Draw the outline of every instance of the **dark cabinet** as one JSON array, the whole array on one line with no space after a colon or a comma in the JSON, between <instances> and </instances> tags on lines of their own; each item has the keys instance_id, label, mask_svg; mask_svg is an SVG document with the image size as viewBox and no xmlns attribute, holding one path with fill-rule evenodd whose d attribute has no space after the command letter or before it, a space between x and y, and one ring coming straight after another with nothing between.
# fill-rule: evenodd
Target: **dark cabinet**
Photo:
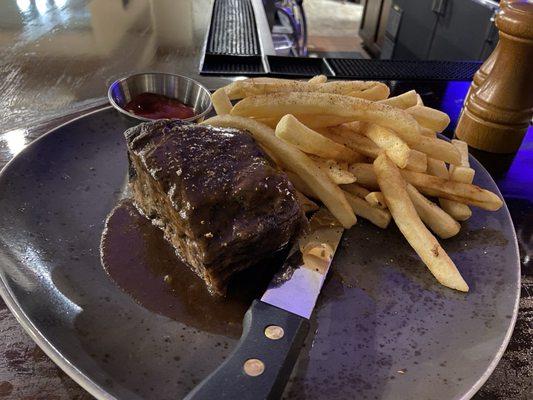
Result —
<instances>
[{"instance_id":1,"label":"dark cabinet","mask_svg":"<svg viewBox=\"0 0 533 400\"><path fill-rule=\"evenodd\" d=\"M493 16L499 4L489 0L368 0L365 6L361 30L363 43L373 57L385 59L420 60L483 60L490 54L497 40L497 32L493 24Z\"/></svg>"}]
</instances>

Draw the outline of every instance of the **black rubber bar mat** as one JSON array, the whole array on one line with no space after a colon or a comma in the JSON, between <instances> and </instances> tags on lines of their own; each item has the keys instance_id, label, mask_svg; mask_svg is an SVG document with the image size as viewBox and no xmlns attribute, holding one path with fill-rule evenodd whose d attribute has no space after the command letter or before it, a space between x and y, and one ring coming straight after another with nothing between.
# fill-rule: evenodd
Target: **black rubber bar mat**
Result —
<instances>
[{"instance_id":1,"label":"black rubber bar mat","mask_svg":"<svg viewBox=\"0 0 533 400\"><path fill-rule=\"evenodd\" d=\"M266 73L261 56L239 56L221 55L205 54L204 60L201 69L200 73L204 75L266 75Z\"/></svg>"},{"instance_id":2,"label":"black rubber bar mat","mask_svg":"<svg viewBox=\"0 0 533 400\"><path fill-rule=\"evenodd\" d=\"M326 60L334 72L336 78L375 80L472 80L473 76L481 65L481 62L459 61L408 61L386 60L347 59L339 58L327 58Z\"/></svg>"},{"instance_id":3,"label":"black rubber bar mat","mask_svg":"<svg viewBox=\"0 0 533 400\"><path fill-rule=\"evenodd\" d=\"M307 77L322 74L328 76L333 76L332 72L326 63L323 58L302 58L275 56L267 56L267 61L269 66L270 74L278 76L298 76Z\"/></svg>"},{"instance_id":4,"label":"black rubber bar mat","mask_svg":"<svg viewBox=\"0 0 533 400\"><path fill-rule=\"evenodd\" d=\"M206 54L261 56L261 52L254 13L252 6L251 0L215 0L213 7L211 22L206 48Z\"/></svg>"}]
</instances>

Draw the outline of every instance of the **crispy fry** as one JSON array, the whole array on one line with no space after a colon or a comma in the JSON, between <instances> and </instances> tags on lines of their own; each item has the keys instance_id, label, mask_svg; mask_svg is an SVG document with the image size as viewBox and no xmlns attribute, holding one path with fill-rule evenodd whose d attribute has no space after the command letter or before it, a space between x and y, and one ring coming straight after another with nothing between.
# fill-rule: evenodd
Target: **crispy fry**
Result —
<instances>
[{"instance_id":1,"label":"crispy fry","mask_svg":"<svg viewBox=\"0 0 533 400\"><path fill-rule=\"evenodd\" d=\"M353 162L356 161L362 161L364 157L349 148L330 139L307 127L300 122L292 114L286 114L280 121L276 127L275 134L281 139L296 146L301 150L309 154L313 154L320 157Z\"/></svg>"},{"instance_id":2,"label":"crispy fry","mask_svg":"<svg viewBox=\"0 0 533 400\"><path fill-rule=\"evenodd\" d=\"M349 228L356 223L356 217L350 205L347 201L342 190L329 179L314 163L309 157L295 147L284 142L275 136L274 131L265 125L251 119L226 115L213 117L201 123L203 124L227 127L231 127L247 130L256 140L282 160L284 164L288 165L292 171L299 175L313 191L317 196L345 228Z\"/></svg>"},{"instance_id":3,"label":"crispy fry","mask_svg":"<svg viewBox=\"0 0 533 400\"><path fill-rule=\"evenodd\" d=\"M464 221L470 218L472 214L470 207L465 204L443 198L439 198L439 202L443 210L446 212L456 220L459 221ZM443 161L428 158L428 174L432 175L448 180L449 178L449 174L445 164Z\"/></svg>"},{"instance_id":4,"label":"crispy fry","mask_svg":"<svg viewBox=\"0 0 533 400\"><path fill-rule=\"evenodd\" d=\"M316 75L308 80L308 83L324 83L327 81L327 77L324 75Z\"/></svg>"},{"instance_id":5,"label":"crispy fry","mask_svg":"<svg viewBox=\"0 0 533 400\"><path fill-rule=\"evenodd\" d=\"M233 106L226 93L225 88L218 88L211 96L211 100L214 108L217 115L222 115L229 114Z\"/></svg>"},{"instance_id":6,"label":"crispy fry","mask_svg":"<svg viewBox=\"0 0 533 400\"><path fill-rule=\"evenodd\" d=\"M374 166L381 190L385 198L392 216L403 235L438 281L445 286L465 292L469 290L468 286L457 269L455 265L435 238L424 225L417 213L407 191L405 182L398 168L384 155L380 155L374 162Z\"/></svg>"},{"instance_id":7,"label":"crispy fry","mask_svg":"<svg viewBox=\"0 0 533 400\"><path fill-rule=\"evenodd\" d=\"M415 118L420 125L426 128L430 129L434 131L441 132L449 125L450 121L449 116L445 113L441 111L428 107L421 105L417 105L407 109L406 111Z\"/></svg>"},{"instance_id":8,"label":"crispy fry","mask_svg":"<svg viewBox=\"0 0 533 400\"><path fill-rule=\"evenodd\" d=\"M377 226L383 229L387 228L389 224L391 219L391 215L389 211L371 206L369 203L359 197L347 192L344 193L355 214L359 216L368 220Z\"/></svg>"},{"instance_id":9,"label":"crispy fry","mask_svg":"<svg viewBox=\"0 0 533 400\"><path fill-rule=\"evenodd\" d=\"M307 197L302 193L300 191L296 190L296 194L297 200L299 203L304 213L315 211L319 209L319 206Z\"/></svg>"},{"instance_id":10,"label":"crispy fry","mask_svg":"<svg viewBox=\"0 0 533 400\"><path fill-rule=\"evenodd\" d=\"M390 93L390 88L386 85L381 83L367 89L355 91L348 93L348 97L349 96L375 101L387 99Z\"/></svg>"},{"instance_id":11,"label":"crispy fry","mask_svg":"<svg viewBox=\"0 0 533 400\"><path fill-rule=\"evenodd\" d=\"M379 186L372 164L364 163L357 163L350 165L349 170L356 178L358 183L363 186L369 189L374 190L379 190Z\"/></svg>"},{"instance_id":12,"label":"crispy fry","mask_svg":"<svg viewBox=\"0 0 533 400\"><path fill-rule=\"evenodd\" d=\"M314 93L304 92L300 93L278 93L248 97L243 99L232 108L231 115L244 116L252 116L258 118L273 117L288 114L325 114L351 118L360 121L375 123L392 129L406 137L410 137L414 141L419 140L419 125L413 117L404 111L387 105L347 96L335 94L314 92ZM453 145L449 144L455 150Z\"/></svg>"},{"instance_id":13,"label":"crispy fry","mask_svg":"<svg viewBox=\"0 0 533 400\"><path fill-rule=\"evenodd\" d=\"M432 130L421 126L420 129L420 134L423 136L434 138L436 138L438 133Z\"/></svg>"},{"instance_id":14,"label":"crispy fry","mask_svg":"<svg viewBox=\"0 0 533 400\"><path fill-rule=\"evenodd\" d=\"M363 155L374 159L383 151L376 144L366 137L344 126L329 128L329 133L326 134L327 137Z\"/></svg>"},{"instance_id":15,"label":"crispy fry","mask_svg":"<svg viewBox=\"0 0 533 400\"><path fill-rule=\"evenodd\" d=\"M382 83L371 81L337 81L321 83L308 82L292 80L286 80L267 78L252 78L243 80L236 81L226 86L225 90L229 98L233 100L259 95L278 93L284 95L292 92L327 93L346 95L351 92L365 90L377 85L383 85Z\"/></svg>"},{"instance_id":16,"label":"crispy fry","mask_svg":"<svg viewBox=\"0 0 533 400\"><path fill-rule=\"evenodd\" d=\"M408 144L411 148L424 153L429 157L444 161L452 164L456 164L460 162L460 155L458 151L451 143L441 139L418 135L414 141L412 137L407 138L398 132L397 132Z\"/></svg>"},{"instance_id":17,"label":"crispy fry","mask_svg":"<svg viewBox=\"0 0 533 400\"><path fill-rule=\"evenodd\" d=\"M375 124L367 124L366 130L364 128L364 135L373 141L378 146L386 152L387 156L399 167L404 169L407 165L411 150L407 144L390 130Z\"/></svg>"},{"instance_id":18,"label":"crispy fry","mask_svg":"<svg viewBox=\"0 0 533 400\"><path fill-rule=\"evenodd\" d=\"M426 154L416 150L410 149L408 156L407 164L404 169L406 169L418 172L427 172L427 158Z\"/></svg>"},{"instance_id":19,"label":"crispy fry","mask_svg":"<svg viewBox=\"0 0 533 400\"><path fill-rule=\"evenodd\" d=\"M407 170L399 170L406 181L414 186L421 192L427 195L448 199L475 206L492 211L498 210L503 204L502 200L495 194L489 191L472 184L457 182L426 174ZM377 179L371 164L357 163L350 165L349 170L356 178L358 183L366 187L376 188Z\"/></svg>"},{"instance_id":20,"label":"crispy fry","mask_svg":"<svg viewBox=\"0 0 533 400\"><path fill-rule=\"evenodd\" d=\"M458 150L461 156L460 165L450 165L449 172L451 180L459 182L468 183L472 183L475 173L475 172L471 167L470 169L468 150L468 146L466 142L459 140L453 139L452 143Z\"/></svg>"},{"instance_id":21,"label":"crispy fry","mask_svg":"<svg viewBox=\"0 0 533 400\"><path fill-rule=\"evenodd\" d=\"M404 109L417 105L417 94L413 89L400 95L392 97L379 101L380 103L389 105L397 108Z\"/></svg>"},{"instance_id":22,"label":"crispy fry","mask_svg":"<svg viewBox=\"0 0 533 400\"><path fill-rule=\"evenodd\" d=\"M319 168L320 169L327 174L330 179L336 184L347 184L354 183L356 179L353 174L348 171L348 167L347 163L340 163L334 160L328 159L323 159L319 157L311 156L312 159Z\"/></svg>"},{"instance_id":23,"label":"crispy fry","mask_svg":"<svg viewBox=\"0 0 533 400\"><path fill-rule=\"evenodd\" d=\"M349 184L341 185L341 189L354 195L364 199L370 192L370 191L357 183L353 183Z\"/></svg>"},{"instance_id":24,"label":"crispy fry","mask_svg":"<svg viewBox=\"0 0 533 400\"><path fill-rule=\"evenodd\" d=\"M419 106L424 106L424 104L422 99L420 95L421 94L416 93L416 105Z\"/></svg>"},{"instance_id":25,"label":"crispy fry","mask_svg":"<svg viewBox=\"0 0 533 400\"><path fill-rule=\"evenodd\" d=\"M376 207L382 209L386 209L387 207L384 196L381 192L370 192L366 197L365 195L365 199L371 206Z\"/></svg>"},{"instance_id":26,"label":"crispy fry","mask_svg":"<svg viewBox=\"0 0 533 400\"><path fill-rule=\"evenodd\" d=\"M489 191L472 184L465 183L448 180L422 173L402 169L401 173L403 177L420 191L426 195L444 198L476 206L487 210L494 211L499 209L503 204L502 200L495 194ZM357 174L354 175L358 178Z\"/></svg>"},{"instance_id":27,"label":"crispy fry","mask_svg":"<svg viewBox=\"0 0 533 400\"><path fill-rule=\"evenodd\" d=\"M407 191L414 206L420 218L435 234L444 239L454 236L460 231L460 224L434 203L421 194L415 187L410 184L407 184Z\"/></svg>"},{"instance_id":28,"label":"crispy fry","mask_svg":"<svg viewBox=\"0 0 533 400\"><path fill-rule=\"evenodd\" d=\"M284 171L288 178L291 183L292 183L296 190L300 192L306 196L313 199L318 199L318 197L309 185L297 174L289 170Z\"/></svg>"}]
</instances>

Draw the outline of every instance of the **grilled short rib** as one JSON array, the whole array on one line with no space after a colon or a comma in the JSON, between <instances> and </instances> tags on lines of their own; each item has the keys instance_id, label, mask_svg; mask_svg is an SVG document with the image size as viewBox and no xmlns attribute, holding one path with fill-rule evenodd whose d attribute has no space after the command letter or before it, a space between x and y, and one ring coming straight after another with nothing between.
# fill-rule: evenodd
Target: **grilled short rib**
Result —
<instances>
[{"instance_id":1,"label":"grilled short rib","mask_svg":"<svg viewBox=\"0 0 533 400\"><path fill-rule=\"evenodd\" d=\"M250 266L279 249L298 236L307 225L307 220L296 198L294 188L285 175L275 167L248 133L235 129L204 126L177 121L161 120L141 124L126 131L130 169L130 182L136 207L163 230L168 241L176 248L178 253L205 282L212 293L223 295L231 275Z\"/></svg>"}]
</instances>

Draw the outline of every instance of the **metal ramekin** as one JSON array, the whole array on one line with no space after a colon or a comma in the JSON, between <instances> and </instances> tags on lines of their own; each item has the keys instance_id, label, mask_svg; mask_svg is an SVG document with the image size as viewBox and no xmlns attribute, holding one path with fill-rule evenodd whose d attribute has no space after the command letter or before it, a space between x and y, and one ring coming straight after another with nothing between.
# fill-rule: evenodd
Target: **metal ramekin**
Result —
<instances>
[{"instance_id":1,"label":"metal ramekin","mask_svg":"<svg viewBox=\"0 0 533 400\"><path fill-rule=\"evenodd\" d=\"M195 122L201 122L212 109L212 104L209 91L202 85L198 82L185 76L165 73L151 72L146 73L141 73L122 78L112 83L108 90L108 98L113 107L123 114L131 119L138 121L151 121L152 119L140 116L124 110L125 105L137 95L145 92L159 94L176 99L193 108L196 115L190 118L184 119L184 121Z\"/></svg>"}]
</instances>

